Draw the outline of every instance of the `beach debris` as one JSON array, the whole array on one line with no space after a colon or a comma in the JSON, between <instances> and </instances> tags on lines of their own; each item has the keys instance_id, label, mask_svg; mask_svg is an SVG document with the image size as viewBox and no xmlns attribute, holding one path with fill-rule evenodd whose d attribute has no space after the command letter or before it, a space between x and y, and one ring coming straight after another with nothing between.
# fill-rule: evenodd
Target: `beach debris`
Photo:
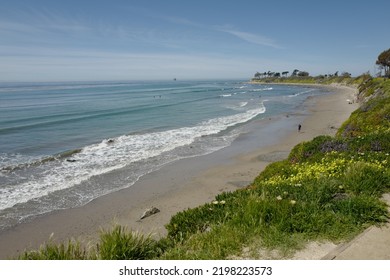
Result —
<instances>
[{"instance_id":1,"label":"beach debris","mask_svg":"<svg viewBox=\"0 0 390 280\"><path fill-rule=\"evenodd\" d=\"M157 213L161 211L159 209L155 207L151 207L151 208L145 210L143 214L141 216L139 220L141 220Z\"/></svg>"},{"instance_id":2,"label":"beach debris","mask_svg":"<svg viewBox=\"0 0 390 280\"><path fill-rule=\"evenodd\" d=\"M67 162L72 162L72 163L77 161L74 159L66 159Z\"/></svg>"}]
</instances>

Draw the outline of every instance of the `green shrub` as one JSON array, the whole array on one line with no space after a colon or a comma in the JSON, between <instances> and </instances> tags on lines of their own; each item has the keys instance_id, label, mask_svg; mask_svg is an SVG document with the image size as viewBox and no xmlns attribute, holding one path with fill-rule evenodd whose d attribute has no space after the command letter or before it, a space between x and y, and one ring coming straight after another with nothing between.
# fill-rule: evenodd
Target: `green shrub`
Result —
<instances>
[{"instance_id":1,"label":"green shrub","mask_svg":"<svg viewBox=\"0 0 390 280\"><path fill-rule=\"evenodd\" d=\"M27 251L20 255L18 259L29 260L79 260L88 259L89 257L86 250L81 246L79 242L69 240L68 243L55 244L51 239L47 244L42 245L39 250Z\"/></svg>"},{"instance_id":2,"label":"green shrub","mask_svg":"<svg viewBox=\"0 0 390 280\"><path fill-rule=\"evenodd\" d=\"M139 233L132 232L128 232L125 227L119 226L115 226L111 231L103 232L100 237L100 242L98 245L98 256L100 259L113 260L141 260L150 259L156 257L161 252L158 246L158 242L149 236L145 236Z\"/></svg>"},{"instance_id":3,"label":"green shrub","mask_svg":"<svg viewBox=\"0 0 390 280\"><path fill-rule=\"evenodd\" d=\"M268 165L256 178L254 182L255 184L264 180L266 180L272 177L279 176L284 177L288 176L294 172L292 168L292 163L287 160L282 160L284 161L275 162Z\"/></svg>"},{"instance_id":4,"label":"green shrub","mask_svg":"<svg viewBox=\"0 0 390 280\"><path fill-rule=\"evenodd\" d=\"M350 191L357 195L361 194L377 196L377 197L381 196L388 187L390 187L390 178L388 172L386 172L385 168L379 165L361 162L357 162L350 165L346 171L342 179L343 185Z\"/></svg>"},{"instance_id":5,"label":"green shrub","mask_svg":"<svg viewBox=\"0 0 390 280\"><path fill-rule=\"evenodd\" d=\"M340 200L335 203L332 209L337 213L342 214L350 218L352 223L358 225L365 225L365 226L377 223L381 223L386 222L388 217L387 206L386 204L371 196L367 195L362 195L358 196L353 196L349 198L344 200Z\"/></svg>"},{"instance_id":6,"label":"green shrub","mask_svg":"<svg viewBox=\"0 0 390 280\"><path fill-rule=\"evenodd\" d=\"M312 161L317 161L321 159L325 153L333 151L344 151L348 149L347 144L343 140L339 139L335 139L330 136L322 136L324 135L315 137L313 140L307 142L303 142L295 146L290 153L288 160L295 163L309 160Z\"/></svg>"}]
</instances>

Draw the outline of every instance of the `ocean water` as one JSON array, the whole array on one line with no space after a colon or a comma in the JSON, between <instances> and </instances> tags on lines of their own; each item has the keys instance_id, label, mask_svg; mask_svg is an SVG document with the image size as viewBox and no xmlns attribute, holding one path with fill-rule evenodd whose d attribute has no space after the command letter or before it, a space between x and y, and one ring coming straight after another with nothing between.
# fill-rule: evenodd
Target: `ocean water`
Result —
<instances>
[{"instance_id":1,"label":"ocean water","mask_svg":"<svg viewBox=\"0 0 390 280\"><path fill-rule=\"evenodd\" d=\"M0 231L37 216L55 210L81 206L100 196L131 186L141 177L171 162L184 158L208 154L230 145L244 130L245 126L253 120L294 112L308 97L325 93L318 89L294 86L262 85L248 84L242 81L167 81L163 82L112 82L80 83L0 84Z\"/></svg>"}]
</instances>

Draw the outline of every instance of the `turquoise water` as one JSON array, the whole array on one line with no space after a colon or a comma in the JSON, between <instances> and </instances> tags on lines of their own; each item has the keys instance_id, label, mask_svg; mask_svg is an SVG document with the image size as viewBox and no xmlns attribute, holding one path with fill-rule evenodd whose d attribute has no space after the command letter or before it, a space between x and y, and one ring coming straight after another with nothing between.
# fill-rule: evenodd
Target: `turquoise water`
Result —
<instances>
[{"instance_id":1,"label":"turquoise water","mask_svg":"<svg viewBox=\"0 0 390 280\"><path fill-rule=\"evenodd\" d=\"M173 81L169 82L54 83L40 84L0 84L0 230L32 217L58 209L63 209L83 205L102 195L131 186L142 176L155 170L167 163L183 158L211 153L229 145L242 133L245 125L256 119L290 113L302 104L307 97L323 93L319 89L270 85L254 85L236 81Z\"/></svg>"}]
</instances>

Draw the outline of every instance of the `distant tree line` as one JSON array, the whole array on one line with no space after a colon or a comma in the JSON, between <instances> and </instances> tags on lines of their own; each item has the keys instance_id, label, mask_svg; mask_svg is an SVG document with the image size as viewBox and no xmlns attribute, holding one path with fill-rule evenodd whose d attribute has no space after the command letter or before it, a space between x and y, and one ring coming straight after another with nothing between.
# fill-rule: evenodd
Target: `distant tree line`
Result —
<instances>
[{"instance_id":1,"label":"distant tree line","mask_svg":"<svg viewBox=\"0 0 390 280\"><path fill-rule=\"evenodd\" d=\"M268 71L266 72L256 72L254 76L255 79L269 78L288 77L289 71L277 72ZM294 69L291 74L290 77L306 77L310 76L309 73L310 72L305 71L297 70L299 69ZM337 76L338 71L334 74ZM332 76L334 75L330 75L328 76Z\"/></svg>"},{"instance_id":2,"label":"distant tree line","mask_svg":"<svg viewBox=\"0 0 390 280\"><path fill-rule=\"evenodd\" d=\"M279 72L274 72L269 71L265 72L256 72L253 79L271 78L288 77L289 71ZM291 74L290 77L310 77L309 72L296 69L294 69ZM337 71L333 74L318 75L317 77L321 79L335 77L339 77L339 71ZM347 72L342 72L340 76L341 77L351 77L351 74Z\"/></svg>"},{"instance_id":3,"label":"distant tree line","mask_svg":"<svg viewBox=\"0 0 390 280\"><path fill-rule=\"evenodd\" d=\"M375 64L379 66L380 72L376 75L379 76L390 78L390 48L380 53ZM277 72L268 71L264 72L256 72L253 79L273 78L288 77L289 71ZM351 77L351 74L347 72L342 72L339 76L339 71L337 71L333 74L328 74L315 76L320 79L336 77L341 77L346 78ZM297 70L299 69L294 69L289 77L308 77L309 73L305 71Z\"/></svg>"}]
</instances>

